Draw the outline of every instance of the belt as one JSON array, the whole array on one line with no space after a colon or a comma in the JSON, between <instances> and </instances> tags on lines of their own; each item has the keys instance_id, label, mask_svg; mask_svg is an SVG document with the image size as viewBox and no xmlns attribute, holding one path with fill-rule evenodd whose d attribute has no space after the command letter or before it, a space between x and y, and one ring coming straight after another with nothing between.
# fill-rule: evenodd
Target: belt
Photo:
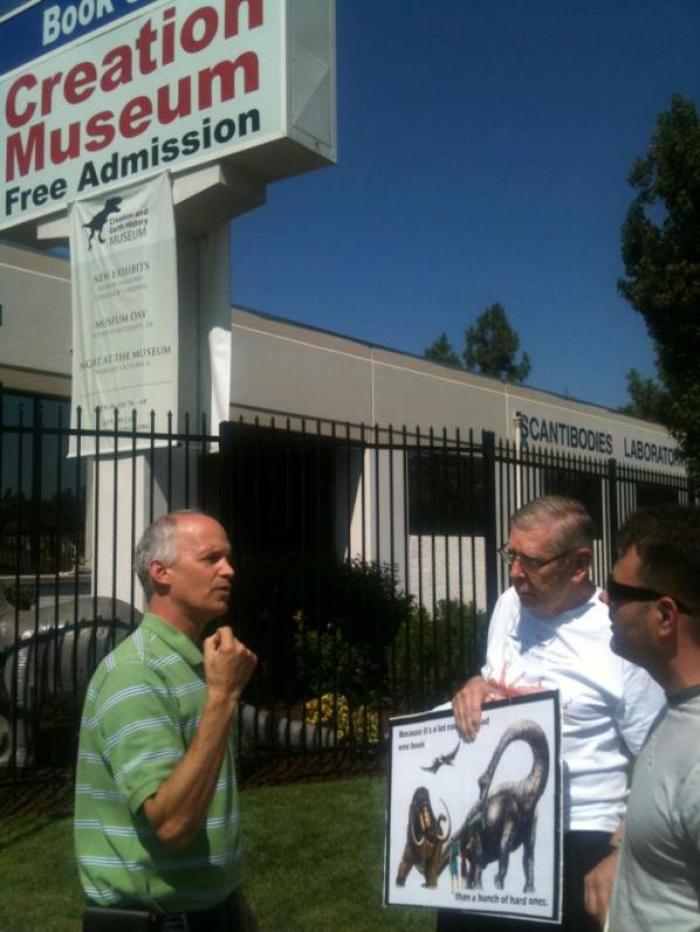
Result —
<instances>
[{"instance_id":1,"label":"belt","mask_svg":"<svg viewBox=\"0 0 700 932\"><path fill-rule=\"evenodd\" d=\"M233 891L226 899L211 907L196 911L189 911L166 914L135 908L86 906L83 919L83 932L157 932L162 929L171 929L176 932L214 932L220 922L222 928L231 929L235 903L237 902L237 891Z\"/></svg>"}]
</instances>

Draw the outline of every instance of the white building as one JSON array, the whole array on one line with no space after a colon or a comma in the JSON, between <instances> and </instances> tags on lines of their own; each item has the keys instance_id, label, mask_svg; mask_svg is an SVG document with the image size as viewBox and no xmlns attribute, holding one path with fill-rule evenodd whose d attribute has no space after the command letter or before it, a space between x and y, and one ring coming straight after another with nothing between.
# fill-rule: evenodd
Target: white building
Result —
<instances>
[{"instance_id":1,"label":"white building","mask_svg":"<svg viewBox=\"0 0 700 932\"><path fill-rule=\"evenodd\" d=\"M585 402L468 373L392 350L234 306L231 311L230 422L285 427L287 437L300 432L324 438L324 457L331 457L325 476L323 519L323 540L332 540L337 554L393 564L406 588L428 605L448 596L486 605L485 545L487 516L481 449L483 431L491 432L503 446L494 478L498 502L495 535L502 541L509 512L536 493L567 490L584 500L600 526L600 566L608 563L611 506L622 514L645 502L679 496L685 473L677 458L676 444L664 428ZM42 398L49 409L70 397L70 287L68 262L36 251L0 243L0 381L4 389L6 417L22 398L29 419L32 399ZM616 489L625 502L612 502L608 470L638 470ZM538 451L551 459L517 467L506 459L534 455ZM8 487L12 469L6 454L2 485ZM265 456L281 455L274 445L265 449Z\"/></svg>"}]
</instances>

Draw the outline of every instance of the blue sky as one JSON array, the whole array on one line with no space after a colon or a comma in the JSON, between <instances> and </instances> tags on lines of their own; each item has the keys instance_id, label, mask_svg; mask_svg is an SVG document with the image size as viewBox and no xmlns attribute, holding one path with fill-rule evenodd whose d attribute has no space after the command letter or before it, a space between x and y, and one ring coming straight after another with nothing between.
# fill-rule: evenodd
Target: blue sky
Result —
<instances>
[{"instance_id":1,"label":"blue sky","mask_svg":"<svg viewBox=\"0 0 700 932\"><path fill-rule=\"evenodd\" d=\"M339 164L269 186L266 206L237 219L232 226L232 301L241 305L419 355L444 329L461 352L464 330L488 304L501 300L532 361L530 385L613 407L626 401L625 372L633 366L652 376L654 354L641 317L617 295L616 282L621 273L620 227L632 194L625 179L635 157L645 154L657 117L677 91L700 104L700 2L696 0L384 0L337 0Z\"/></svg>"}]
</instances>

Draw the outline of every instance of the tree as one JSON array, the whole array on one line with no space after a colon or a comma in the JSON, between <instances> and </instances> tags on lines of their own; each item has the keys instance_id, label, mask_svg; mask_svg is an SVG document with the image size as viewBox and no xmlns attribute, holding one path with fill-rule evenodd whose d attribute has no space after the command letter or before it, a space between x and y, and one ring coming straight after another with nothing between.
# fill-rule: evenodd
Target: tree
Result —
<instances>
[{"instance_id":1,"label":"tree","mask_svg":"<svg viewBox=\"0 0 700 932\"><path fill-rule=\"evenodd\" d=\"M522 353L519 363L516 359L520 344L519 336L508 321L504 307L497 301L488 307L465 332L465 348L463 356L467 369L484 375L493 376L507 382L518 383L524 381L532 370L528 353Z\"/></svg>"},{"instance_id":2,"label":"tree","mask_svg":"<svg viewBox=\"0 0 700 932\"><path fill-rule=\"evenodd\" d=\"M695 105L678 94L673 96L669 111L660 115L646 156L635 161L628 178L629 183L637 192L629 208L622 230L622 254L626 276L618 282L619 291L643 317L657 351L658 370L669 400L662 410L663 422L677 439L692 476L700 476L700 275L700 121Z\"/></svg>"},{"instance_id":3,"label":"tree","mask_svg":"<svg viewBox=\"0 0 700 932\"><path fill-rule=\"evenodd\" d=\"M668 393L655 379L642 377L639 372L633 368L627 372L626 379L629 402L618 408L619 412L648 421L663 423L665 416L665 409L669 401Z\"/></svg>"},{"instance_id":4,"label":"tree","mask_svg":"<svg viewBox=\"0 0 700 932\"><path fill-rule=\"evenodd\" d=\"M448 338L446 333L442 332L439 338L429 347L423 352L426 359L457 368L462 368L461 362Z\"/></svg>"}]
</instances>

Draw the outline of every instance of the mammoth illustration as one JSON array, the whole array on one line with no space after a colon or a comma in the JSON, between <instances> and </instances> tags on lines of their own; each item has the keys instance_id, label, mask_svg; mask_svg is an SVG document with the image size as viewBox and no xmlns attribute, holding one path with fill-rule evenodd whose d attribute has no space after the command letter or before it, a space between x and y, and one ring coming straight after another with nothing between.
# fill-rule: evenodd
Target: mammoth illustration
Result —
<instances>
[{"instance_id":1,"label":"mammoth illustration","mask_svg":"<svg viewBox=\"0 0 700 932\"><path fill-rule=\"evenodd\" d=\"M498 861L498 869L495 880L496 889L502 889L508 868L510 854L522 845L525 880L524 892L534 891L534 852L536 828L536 807L545 787L549 772L549 749L546 737L541 727L531 720L522 720L510 726L503 734L486 769L479 779L480 797L468 814L463 824L453 837L459 842L461 854L469 862L467 884L469 888L481 888L482 870L491 862ZM506 748L516 740L524 740L533 752L533 763L530 773L523 780L504 784L489 796L492 781L499 762Z\"/></svg>"},{"instance_id":2,"label":"mammoth illustration","mask_svg":"<svg viewBox=\"0 0 700 932\"><path fill-rule=\"evenodd\" d=\"M428 790L421 786L415 790L409 809L406 844L397 870L396 885L403 886L411 869L415 867L425 878L424 887L436 887L439 874L448 862L443 853L445 843L450 834L451 828L449 813L445 804L441 801L446 813L436 817L433 811Z\"/></svg>"}]
</instances>

